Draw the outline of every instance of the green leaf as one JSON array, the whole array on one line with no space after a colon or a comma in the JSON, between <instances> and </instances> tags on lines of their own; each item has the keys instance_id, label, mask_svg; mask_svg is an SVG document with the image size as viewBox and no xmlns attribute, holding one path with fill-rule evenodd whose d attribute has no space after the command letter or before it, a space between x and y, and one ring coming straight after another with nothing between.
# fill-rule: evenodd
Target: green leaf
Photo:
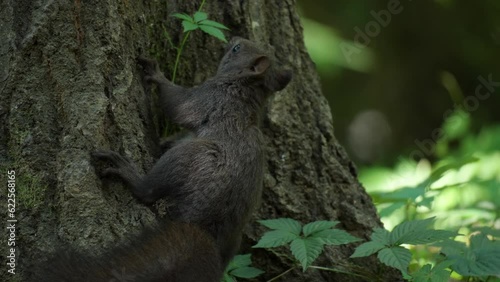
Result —
<instances>
[{"instance_id":1,"label":"green leaf","mask_svg":"<svg viewBox=\"0 0 500 282\"><path fill-rule=\"evenodd\" d=\"M436 265L432 268L430 264L426 264L420 269L411 275L414 282L445 282L449 280L451 273L450 271L445 269L454 263L446 260Z\"/></svg>"},{"instance_id":2,"label":"green leaf","mask_svg":"<svg viewBox=\"0 0 500 282\"><path fill-rule=\"evenodd\" d=\"M198 29L200 27L196 24L188 21L183 21L182 24L184 29L183 31L184 33L190 31Z\"/></svg>"},{"instance_id":3,"label":"green leaf","mask_svg":"<svg viewBox=\"0 0 500 282\"><path fill-rule=\"evenodd\" d=\"M311 235L312 238L316 238L322 242L323 244L330 245L341 245L359 241L362 240L358 238L351 235L345 231L336 229L328 229L318 232L317 232Z\"/></svg>"},{"instance_id":4,"label":"green leaf","mask_svg":"<svg viewBox=\"0 0 500 282\"><path fill-rule=\"evenodd\" d=\"M383 228L375 228L373 233L370 236L371 239L383 245L389 245L390 243L390 232Z\"/></svg>"},{"instance_id":5,"label":"green leaf","mask_svg":"<svg viewBox=\"0 0 500 282\"><path fill-rule=\"evenodd\" d=\"M247 254L243 255L237 255L233 257L227 268L228 270L232 270L238 268L247 266L251 265L251 254Z\"/></svg>"},{"instance_id":6,"label":"green leaf","mask_svg":"<svg viewBox=\"0 0 500 282\"><path fill-rule=\"evenodd\" d=\"M431 230L426 230L419 233L420 234L415 234L414 238L410 238L403 242L401 243L406 244L416 245L419 244L427 244L443 240L449 239L450 237L454 237L458 235L460 235L456 232L444 230L437 230L429 229Z\"/></svg>"},{"instance_id":7,"label":"green leaf","mask_svg":"<svg viewBox=\"0 0 500 282\"><path fill-rule=\"evenodd\" d=\"M500 242L496 241L491 241L483 234L479 234L471 237L469 248L465 248L463 244L453 244L448 242L442 249L441 252L445 254L448 260L454 260L455 262L451 268L458 273L465 276L491 276L500 275Z\"/></svg>"},{"instance_id":8,"label":"green leaf","mask_svg":"<svg viewBox=\"0 0 500 282\"><path fill-rule=\"evenodd\" d=\"M400 201L393 203L386 207L380 210L379 215L380 213L380 217L388 217L398 210L406 206L406 202L408 201L401 202L403 201Z\"/></svg>"},{"instance_id":9,"label":"green leaf","mask_svg":"<svg viewBox=\"0 0 500 282\"><path fill-rule=\"evenodd\" d=\"M253 267L250 267L251 263L251 254L246 254L244 255L238 255L234 257L226 268L224 276L224 281L237 281L232 277L249 278L253 278L265 272L261 270Z\"/></svg>"},{"instance_id":10,"label":"green leaf","mask_svg":"<svg viewBox=\"0 0 500 282\"><path fill-rule=\"evenodd\" d=\"M411 260L411 253L408 249L397 246L386 248L382 249L378 254L378 258L382 263L400 270L404 274L408 275L407 270Z\"/></svg>"},{"instance_id":11,"label":"green leaf","mask_svg":"<svg viewBox=\"0 0 500 282\"><path fill-rule=\"evenodd\" d=\"M386 247L385 245L380 243L380 242L375 241L371 241L362 244L356 248L355 252L349 257L351 258L364 257L369 256L377 252Z\"/></svg>"},{"instance_id":12,"label":"green leaf","mask_svg":"<svg viewBox=\"0 0 500 282\"><path fill-rule=\"evenodd\" d=\"M301 264L304 271L309 267L316 258L320 255L323 250L323 244L318 240L314 238L307 238L303 239L298 237L297 239L293 240L290 246L292 254L297 258Z\"/></svg>"},{"instance_id":13,"label":"green leaf","mask_svg":"<svg viewBox=\"0 0 500 282\"><path fill-rule=\"evenodd\" d=\"M230 272L231 275L236 277L250 279L250 278L254 278L264 273L265 272L261 270L253 267L249 267L248 266L244 267L241 267L234 270Z\"/></svg>"},{"instance_id":14,"label":"green leaf","mask_svg":"<svg viewBox=\"0 0 500 282\"><path fill-rule=\"evenodd\" d=\"M426 191L425 192L426 187L424 186L417 186L415 187L406 187L400 188L395 191L388 193L384 193L380 194L381 199L387 201L394 202L399 200L403 200L405 202L409 201L408 200L408 199L412 199L414 203L416 198L417 198L424 195Z\"/></svg>"},{"instance_id":15,"label":"green leaf","mask_svg":"<svg viewBox=\"0 0 500 282\"><path fill-rule=\"evenodd\" d=\"M460 160L455 160L452 162L448 164L443 165L435 169L434 170L429 177L427 181L430 182L429 184L434 182L438 180L447 172L451 170L457 170L464 166L465 165L470 163L477 162L479 159L475 157L470 156Z\"/></svg>"},{"instance_id":16,"label":"green leaf","mask_svg":"<svg viewBox=\"0 0 500 282\"><path fill-rule=\"evenodd\" d=\"M482 234L476 234L476 235L470 237L470 248L474 250L483 249L488 249L498 247L500 247L500 242L496 241L490 241L488 237L486 235Z\"/></svg>"},{"instance_id":17,"label":"green leaf","mask_svg":"<svg viewBox=\"0 0 500 282\"><path fill-rule=\"evenodd\" d=\"M259 220L258 222L263 225L271 229L287 231L296 235L299 236L301 232L301 226L300 222L290 218L277 218L279 219L263 220Z\"/></svg>"},{"instance_id":18,"label":"green leaf","mask_svg":"<svg viewBox=\"0 0 500 282\"><path fill-rule=\"evenodd\" d=\"M391 245L399 245L415 239L419 237L420 233L426 230L429 225L433 222L434 218L429 218L423 220L405 221L397 225L390 233L390 241L389 241Z\"/></svg>"},{"instance_id":19,"label":"green leaf","mask_svg":"<svg viewBox=\"0 0 500 282\"><path fill-rule=\"evenodd\" d=\"M306 224L302 229L303 233L306 237L314 233L329 229L333 227L339 223L338 221L316 221Z\"/></svg>"},{"instance_id":20,"label":"green leaf","mask_svg":"<svg viewBox=\"0 0 500 282\"><path fill-rule=\"evenodd\" d=\"M493 229L490 227L475 227L471 228L472 233L473 232L479 232L486 235L489 235L496 238L500 238L500 230ZM496 188L496 187L500 186L500 185L495 185L495 190Z\"/></svg>"},{"instance_id":21,"label":"green leaf","mask_svg":"<svg viewBox=\"0 0 500 282\"><path fill-rule=\"evenodd\" d=\"M461 255L463 254L467 251L467 247L464 243L455 241L453 240L445 240L445 241L432 244L435 246L441 247L441 253L445 254L447 256L457 255Z\"/></svg>"},{"instance_id":22,"label":"green leaf","mask_svg":"<svg viewBox=\"0 0 500 282\"><path fill-rule=\"evenodd\" d=\"M444 230L440 230L428 229L429 225L433 222L434 218L429 218L424 220L406 221L396 226L390 234L390 245L410 244L414 245L419 244L426 244L447 239L458 235L458 233Z\"/></svg>"},{"instance_id":23,"label":"green leaf","mask_svg":"<svg viewBox=\"0 0 500 282\"><path fill-rule=\"evenodd\" d=\"M193 22L194 24L194 19L190 16L186 14L176 13L171 16L190 22Z\"/></svg>"},{"instance_id":24,"label":"green leaf","mask_svg":"<svg viewBox=\"0 0 500 282\"><path fill-rule=\"evenodd\" d=\"M223 280L223 282L236 282L236 280L231 276L227 273L224 273Z\"/></svg>"},{"instance_id":25,"label":"green leaf","mask_svg":"<svg viewBox=\"0 0 500 282\"><path fill-rule=\"evenodd\" d=\"M429 264L427 264L423 266L417 271L411 275L413 278L413 282L430 282L431 272L432 266Z\"/></svg>"},{"instance_id":26,"label":"green leaf","mask_svg":"<svg viewBox=\"0 0 500 282\"><path fill-rule=\"evenodd\" d=\"M257 244L252 247L253 248L269 248L281 246L285 245L294 240L298 238L299 238L299 236L295 234L285 230L271 230L273 231L266 232L262 237Z\"/></svg>"},{"instance_id":27,"label":"green leaf","mask_svg":"<svg viewBox=\"0 0 500 282\"><path fill-rule=\"evenodd\" d=\"M210 26L221 29L230 30L229 28L222 24L214 21L208 20L204 20L198 23L202 25Z\"/></svg>"},{"instance_id":28,"label":"green leaf","mask_svg":"<svg viewBox=\"0 0 500 282\"><path fill-rule=\"evenodd\" d=\"M208 17L207 13L199 11L197 11L194 15L193 17L195 22L199 23L199 22L207 19Z\"/></svg>"},{"instance_id":29,"label":"green leaf","mask_svg":"<svg viewBox=\"0 0 500 282\"><path fill-rule=\"evenodd\" d=\"M205 25L199 25L199 28L206 33L215 37L221 40L222 41L227 43L227 41L224 35L220 29L211 26Z\"/></svg>"}]
</instances>

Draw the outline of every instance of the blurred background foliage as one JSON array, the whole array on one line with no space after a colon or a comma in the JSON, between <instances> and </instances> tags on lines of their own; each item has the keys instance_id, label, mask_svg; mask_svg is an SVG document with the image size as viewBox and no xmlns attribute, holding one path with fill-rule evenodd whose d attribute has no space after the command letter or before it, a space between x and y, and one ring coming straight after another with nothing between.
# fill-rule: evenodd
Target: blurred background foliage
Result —
<instances>
[{"instance_id":1,"label":"blurred background foliage","mask_svg":"<svg viewBox=\"0 0 500 282\"><path fill-rule=\"evenodd\" d=\"M306 44L322 79L323 91L331 106L337 138L347 149L360 170L360 179L374 200L388 230L404 220L437 217L435 228L457 230L465 236L456 239L466 241L469 235L480 231L497 239L500 234L500 0L467 1L449 0L424 0L420 1L402 0L320 0L312 1L298 0L303 22ZM415 253L423 254L424 261L430 259L432 252L414 249Z\"/></svg>"}]
</instances>

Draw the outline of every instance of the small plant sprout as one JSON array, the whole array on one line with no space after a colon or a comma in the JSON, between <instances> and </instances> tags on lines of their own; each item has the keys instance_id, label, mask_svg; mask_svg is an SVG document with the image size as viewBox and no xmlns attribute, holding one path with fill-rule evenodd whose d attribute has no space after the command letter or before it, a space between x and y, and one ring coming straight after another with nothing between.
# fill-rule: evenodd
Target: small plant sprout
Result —
<instances>
[{"instance_id":1,"label":"small plant sprout","mask_svg":"<svg viewBox=\"0 0 500 282\"><path fill-rule=\"evenodd\" d=\"M222 30L228 30L230 29L220 23L208 19L208 14L201 11L201 9L206 1L203 1L199 9L193 16L183 13L176 13L172 15L177 18L182 20L183 32L185 34L181 42L180 46L176 48L177 50L177 54L173 72L172 77L172 82L175 83L176 74L181 54L189 36L192 31L199 29L208 34L214 37L219 39L224 42L227 42Z\"/></svg>"},{"instance_id":2,"label":"small plant sprout","mask_svg":"<svg viewBox=\"0 0 500 282\"><path fill-rule=\"evenodd\" d=\"M252 262L250 253L245 255L239 255L235 256L226 268L222 282L232 282L236 281L236 278L240 278L249 279L254 278L264 273L264 271L250 266Z\"/></svg>"}]
</instances>

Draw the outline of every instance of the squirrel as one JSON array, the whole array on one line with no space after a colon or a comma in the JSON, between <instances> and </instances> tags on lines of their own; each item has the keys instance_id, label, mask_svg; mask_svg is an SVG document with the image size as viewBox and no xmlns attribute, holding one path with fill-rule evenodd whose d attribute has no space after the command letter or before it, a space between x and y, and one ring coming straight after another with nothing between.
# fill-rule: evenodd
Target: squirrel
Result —
<instances>
[{"instance_id":1,"label":"squirrel","mask_svg":"<svg viewBox=\"0 0 500 282\"><path fill-rule=\"evenodd\" d=\"M235 37L230 40L215 76L196 87L186 88L174 84L168 80L160 70L157 62L143 57L137 59L143 69L145 82L157 84L161 105L167 117L190 132L186 137L170 140L162 146L166 151L146 175L141 174L133 162L113 151L98 151L91 154L98 160L107 161L112 165L101 172L102 177L117 176L129 186L134 196L146 205L165 197L173 205L168 212L168 217L175 223L162 225L158 228L144 231L142 237L149 238L132 243L134 247L127 247L123 253L119 250L119 258L114 259L113 249L104 261L106 266L91 264L99 275L111 266L120 271L120 267L128 268L127 264L120 264L121 257L144 256L155 261L153 272L162 277L169 276L156 269L163 267L166 272L177 267L183 275L190 275L184 268L200 269L206 272L201 278L164 279L160 281L218 281L228 263L239 249L243 229L261 197L263 177L264 157L262 146L263 138L259 128L259 114L267 98L272 94L285 88L292 78L292 72L275 66L272 58L255 43L243 38ZM69 273L72 267L86 268L88 263L79 266L70 259L71 265L58 267ZM136 281L156 281L152 273L148 278ZM144 250L149 239L154 247ZM207 234L211 239L201 238L200 232ZM144 254L143 251L159 252L154 255ZM147 267L139 268L138 273L146 272ZM182 261L172 262L181 257L181 253L185 253ZM212 251L213 245L216 249L216 255ZM176 234L184 229L183 235ZM177 243L166 242L175 239ZM191 243L193 248L185 249Z\"/></svg>"},{"instance_id":2,"label":"squirrel","mask_svg":"<svg viewBox=\"0 0 500 282\"><path fill-rule=\"evenodd\" d=\"M130 187L135 197L146 204L152 204L160 198L167 197L173 205L168 214L171 220L196 224L213 236L220 251L223 266L225 266L236 253L239 247L243 228L261 196L264 160L262 145L262 135L259 129L259 115L265 101L272 93L282 90L292 79L292 71L279 69L272 64L273 60L257 44L242 38L236 37L231 39L225 54L221 61L215 76L196 87L186 88L171 83L160 70L157 62L143 57L138 58L138 62L144 69L146 83L155 83L158 87L160 102L166 116L175 123L192 132L189 138L182 138L174 142L146 175L141 175L135 165L131 161L112 151L99 151L94 153L95 158L109 162L113 165L102 172L103 176L118 176Z\"/></svg>"}]
</instances>

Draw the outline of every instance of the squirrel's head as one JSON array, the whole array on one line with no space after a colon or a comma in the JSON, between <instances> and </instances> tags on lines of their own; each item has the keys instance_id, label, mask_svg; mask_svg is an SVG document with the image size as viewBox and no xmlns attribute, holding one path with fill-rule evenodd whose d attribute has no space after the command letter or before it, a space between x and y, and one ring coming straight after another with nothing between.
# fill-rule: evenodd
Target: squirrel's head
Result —
<instances>
[{"instance_id":1,"label":"squirrel's head","mask_svg":"<svg viewBox=\"0 0 500 282\"><path fill-rule=\"evenodd\" d=\"M254 81L262 83L268 90L273 92L283 90L290 81L292 77L292 71L277 69L273 64L273 59L265 52L260 49L258 45L246 39L238 37L233 37L227 45L226 52L220 63L217 74L232 77L236 79L243 79L249 81Z\"/></svg>"}]
</instances>

